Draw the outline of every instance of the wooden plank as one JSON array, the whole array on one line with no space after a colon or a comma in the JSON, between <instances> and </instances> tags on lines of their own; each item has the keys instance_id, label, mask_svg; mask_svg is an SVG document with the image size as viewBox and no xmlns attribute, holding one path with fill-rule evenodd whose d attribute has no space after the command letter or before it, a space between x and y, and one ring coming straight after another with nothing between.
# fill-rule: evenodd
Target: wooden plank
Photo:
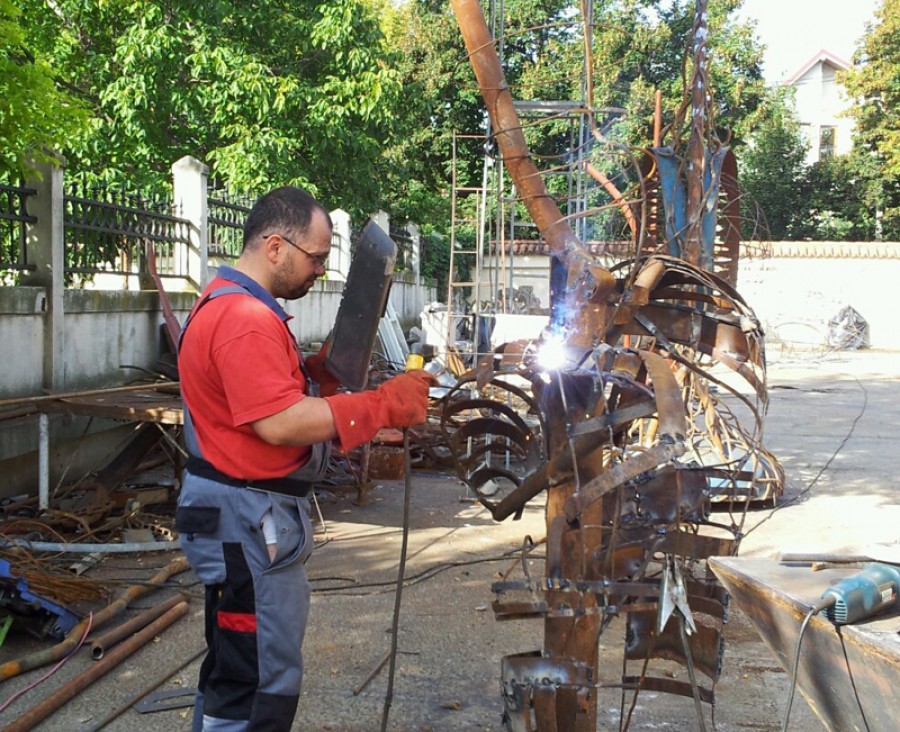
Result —
<instances>
[{"instance_id":1,"label":"wooden plank","mask_svg":"<svg viewBox=\"0 0 900 732\"><path fill-rule=\"evenodd\" d=\"M85 416L94 416L138 422L154 422L162 424L183 424L181 395L163 392L150 387L145 390L122 392L99 393L83 396L53 400L41 404L40 409L47 412L63 412Z\"/></svg>"},{"instance_id":2,"label":"wooden plank","mask_svg":"<svg viewBox=\"0 0 900 732\"><path fill-rule=\"evenodd\" d=\"M892 702L900 685L900 609L857 624L836 626L823 617L813 616L803 640L798 673L798 688L827 729L833 732L864 730L871 732L895 732L900 729L900 708ZM760 635L787 673L791 673L800 626L806 613L828 587L843 578L855 574L859 568L836 567L814 572L808 564L783 564L776 561L733 557L712 557L708 565L730 593L738 607L746 613Z\"/></svg>"}]
</instances>

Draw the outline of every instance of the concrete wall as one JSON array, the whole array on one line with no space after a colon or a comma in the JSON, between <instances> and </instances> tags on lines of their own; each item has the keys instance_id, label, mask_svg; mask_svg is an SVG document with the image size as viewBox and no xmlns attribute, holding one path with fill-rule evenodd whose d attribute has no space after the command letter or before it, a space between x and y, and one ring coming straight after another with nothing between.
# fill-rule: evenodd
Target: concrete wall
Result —
<instances>
[{"instance_id":1,"label":"concrete wall","mask_svg":"<svg viewBox=\"0 0 900 732\"><path fill-rule=\"evenodd\" d=\"M153 370L163 348L161 329L163 321L159 297L156 292L80 290L63 291L63 336L61 373L55 377L56 392L120 385L147 375L138 369ZM0 357L4 366L0 375L0 400L41 394L44 387L45 327L45 290L39 287L0 287ZM113 457L133 428L108 420L54 415L51 419L51 486L65 474L82 475L99 467ZM33 415L0 420L0 498L37 490L37 417ZM289 325L302 344L324 340L334 323L343 293L344 282L323 280L304 298L286 306L295 317ZM405 330L418 323L423 304L436 298L434 287L414 285L404 274L392 286L391 301ZM196 297L189 293L172 293L170 297L178 320L184 322Z\"/></svg>"},{"instance_id":2,"label":"concrete wall","mask_svg":"<svg viewBox=\"0 0 900 732\"><path fill-rule=\"evenodd\" d=\"M847 304L854 308L869 322L871 347L883 349L900 349L900 327L887 298L900 281L900 243L804 242L775 242L768 245L770 256L760 259L741 258L738 279L738 290L757 314L766 329L769 340L804 346L823 347L829 320ZM542 255L516 256L512 286L532 285L542 307L549 307L549 258ZM491 291L488 274L484 274L481 298L486 299Z\"/></svg>"},{"instance_id":3,"label":"concrete wall","mask_svg":"<svg viewBox=\"0 0 900 732\"><path fill-rule=\"evenodd\" d=\"M823 243L805 246L786 242L774 246L781 250L777 256L762 260L742 259L737 289L755 310L766 331L769 343L817 347L824 346L829 320L848 304L856 310L868 321L871 347L880 349L900 350L900 328L890 297L900 281L900 244L869 244ZM836 256L843 251L845 256Z\"/></svg>"}]
</instances>

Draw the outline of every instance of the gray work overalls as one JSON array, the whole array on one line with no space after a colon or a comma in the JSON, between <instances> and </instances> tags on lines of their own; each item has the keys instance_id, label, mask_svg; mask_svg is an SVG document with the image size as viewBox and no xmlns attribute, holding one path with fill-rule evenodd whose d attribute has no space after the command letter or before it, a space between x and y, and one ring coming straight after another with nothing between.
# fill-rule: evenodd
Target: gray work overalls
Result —
<instances>
[{"instance_id":1,"label":"gray work overalls","mask_svg":"<svg viewBox=\"0 0 900 732\"><path fill-rule=\"evenodd\" d=\"M202 664L192 730L196 732L287 732L291 727L299 699L303 668L301 648L309 611L310 589L304 563L312 551L313 537L307 493L324 472L328 462L327 445L315 445L309 462L289 477L264 481L237 480L221 473L204 460L185 404L185 442L190 455L181 488L176 517L182 548L193 570L206 589L206 636L208 651ZM196 306L190 318L210 299L224 295L255 296L284 320L288 316L269 293L239 272L224 267L218 275L237 283L211 292ZM262 517L269 511L278 536L275 557L271 561L261 527Z\"/></svg>"}]
</instances>

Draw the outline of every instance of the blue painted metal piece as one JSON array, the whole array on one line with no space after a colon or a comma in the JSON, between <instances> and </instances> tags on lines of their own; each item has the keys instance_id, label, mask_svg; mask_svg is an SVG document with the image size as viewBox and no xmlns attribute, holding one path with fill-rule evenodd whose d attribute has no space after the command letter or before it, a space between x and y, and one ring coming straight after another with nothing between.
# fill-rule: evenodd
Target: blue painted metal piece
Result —
<instances>
[{"instance_id":1,"label":"blue painted metal piece","mask_svg":"<svg viewBox=\"0 0 900 732\"><path fill-rule=\"evenodd\" d=\"M13 616L22 615L32 620L37 615L42 621L43 634L60 641L80 621L80 617L64 606L57 603L50 599L34 593L29 588L26 579L14 575L9 561L0 559L0 605L8 608Z\"/></svg>"},{"instance_id":2,"label":"blue painted metal piece","mask_svg":"<svg viewBox=\"0 0 900 732\"><path fill-rule=\"evenodd\" d=\"M652 148L659 169L660 189L664 214L667 253L671 256L683 258L687 218L687 187L686 172L683 168L684 161L676 155L671 147ZM714 152L707 151L704 178L704 197L701 219L701 267L710 271L714 269L714 248L723 161L728 151L725 146Z\"/></svg>"}]
</instances>

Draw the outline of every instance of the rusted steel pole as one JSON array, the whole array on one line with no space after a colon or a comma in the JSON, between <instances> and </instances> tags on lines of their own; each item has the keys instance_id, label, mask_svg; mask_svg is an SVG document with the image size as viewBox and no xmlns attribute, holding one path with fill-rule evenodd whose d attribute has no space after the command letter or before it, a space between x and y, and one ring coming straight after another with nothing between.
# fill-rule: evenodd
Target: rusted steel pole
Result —
<instances>
[{"instance_id":1,"label":"rusted steel pole","mask_svg":"<svg viewBox=\"0 0 900 732\"><path fill-rule=\"evenodd\" d=\"M91 620L85 618L70 630L65 640L52 647L0 665L0 682L61 659L75 648L90 622L92 627L99 627L113 617L121 613L136 598L151 591L174 575L186 571L189 566L185 557L179 557L161 570L144 584L132 586L123 591L115 601L94 615Z\"/></svg>"},{"instance_id":2,"label":"rusted steel pole","mask_svg":"<svg viewBox=\"0 0 900 732\"><path fill-rule=\"evenodd\" d=\"M134 384L125 386L57 393L6 399L0 400L0 408L41 403L50 401L108 394L155 389L159 387L177 387L177 382L169 381L155 381L143 384Z\"/></svg>"},{"instance_id":3,"label":"rusted steel pole","mask_svg":"<svg viewBox=\"0 0 900 732\"><path fill-rule=\"evenodd\" d=\"M702 219L705 202L706 122L708 90L707 83L707 0L697 0L693 42L693 74L691 116L691 135L689 141L687 155L688 160L686 177L687 191L686 228L682 252L683 259L695 266L701 266L702 246Z\"/></svg>"},{"instance_id":4,"label":"rusted steel pole","mask_svg":"<svg viewBox=\"0 0 900 732\"><path fill-rule=\"evenodd\" d=\"M654 108L653 146L656 148L660 147L662 139L662 90L657 89L655 93Z\"/></svg>"},{"instance_id":5,"label":"rusted steel pole","mask_svg":"<svg viewBox=\"0 0 900 732\"><path fill-rule=\"evenodd\" d=\"M547 191L542 177L532 160L511 95L502 70L492 37L486 23L478 0L450 0L492 123L493 132L507 170L514 181L532 219L555 255L565 259L567 252L580 241Z\"/></svg>"},{"instance_id":6,"label":"rusted steel pole","mask_svg":"<svg viewBox=\"0 0 900 732\"><path fill-rule=\"evenodd\" d=\"M37 705L23 714L15 721L0 732L27 732L86 688L135 652L167 627L186 614L188 607L187 602L181 602L144 629L116 647L102 660L88 668Z\"/></svg>"},{"instance_id":7,"label":"rusted steel pole","mask_svg":"<svg viewBox=\"0 0 900 732\"><path fill-rule=\"evenodd\" d=\"M89 640L91 647L91 655L94 660L101 660L108 649L123 639L137 632L148 625L180 602L189 602L189 598L183 594L178 594L142 612L130 620L104 633Z\"/></svg>"},{"instance_id":8,"label":"rusted steel pole","mask_svg":"<svg viewBox=\"0 0 900 732\"><path fill-rule=\"evenodd\" d=\"M588 162L585 167L586 171L603 187L612 198L615 205L618 206L626 220L632 235L632 241L636 241L639 233L637 218L631 204L627 201L615 185L603 172L596 168Z\"/></svg>"}]
</instances>

